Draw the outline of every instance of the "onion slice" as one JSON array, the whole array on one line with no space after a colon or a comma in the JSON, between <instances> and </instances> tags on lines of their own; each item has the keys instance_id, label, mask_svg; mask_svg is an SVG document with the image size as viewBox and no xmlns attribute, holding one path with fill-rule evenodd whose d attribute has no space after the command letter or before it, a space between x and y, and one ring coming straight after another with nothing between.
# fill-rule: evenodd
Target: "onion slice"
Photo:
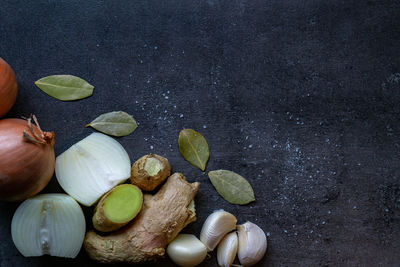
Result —
<instances>
[{"instance_id":1,"label":"onion slice","mask_svg":"<svg viewBox=\"0 0 400 267\"><path fill-rule=\"evenodd\" d=\"M86 226L84 215L80 206L73 198L65 194L41 194L33 198L25 200L18 208L13 217L11 227L12 239L19 252L26 257L48 255L61 257L74 258L78 255L84 239Z\"/></svg>"},{"instance_id":2,"label":"onion slice","mask_svg":"<svg viewBox=\"0 0 400 267\"><path fill-rule=\"evenodd\" d=\"M85 206L91 206L105 193L115 186L123 182L130 177L131 167L130 159L127 153L120 143L108 136L100 133L93 133L72 146L67 150L56 158L56 165L55 170L57 179L62 188L72 197Z\"/></svg>"}]
</instances>

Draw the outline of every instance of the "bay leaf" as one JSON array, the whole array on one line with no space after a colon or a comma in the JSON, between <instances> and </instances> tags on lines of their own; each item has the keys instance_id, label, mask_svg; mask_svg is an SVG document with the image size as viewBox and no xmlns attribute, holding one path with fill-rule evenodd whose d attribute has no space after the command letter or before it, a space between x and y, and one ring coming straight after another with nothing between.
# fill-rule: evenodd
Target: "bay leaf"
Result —
<instances>
[{"instance_id":1,"label":"bay leaf","mask_svg":"<svg viewBox=\"0 0 400 267\"><path fill-rule=\"evenodd\" d=\"M214 171L209 171L208 175L213 185L217 191L224 199L233 204L238 204L242 205L247 204L255 200L254 192L250 184L245 178L238 174L234 172L227 170L216 170Z\"/></svg>"},{"instance_id":2,"label":"bay leaf","mask_svg":"<svg viewBox=\"0 0 400 267\"><path fill-rule=\"evenodd\" d=\"M206 167L207 162L209 158L209 147L207 142L205 138L198 132L192 129L184 129L180 132L178 141L179 145L179 149L181 154L184 158L187 161L194 166L204 171Z\"/></svg>"},{"instance_id":3,"label":"bay leaf","mask_svg":"<svg viewBox=\"0 0 400 267\"><path fill-rule=\"evenodd\" d=\"M78 77L71 75L53 75L42 78L35 82L35 85L41 89L45 93L57 99L64 101L68 101L82 99L91 96L93 92L94 87L84 80Z\"/></svg>"},{"instance_id":4,"label":"bay leaf","mask_svg":"<svg viewBox=\"0 0 400 267\"><path fill-rule=\"evenodd\" d=\"M135 120L132 116L125 112L121 111L115 111L107 113L101 115L95 119L90 123L85 126L88 127L92 127L97 130L106 134L119 137L128 135L134 131L138 126Z\"/></svg>"}]
</instances>

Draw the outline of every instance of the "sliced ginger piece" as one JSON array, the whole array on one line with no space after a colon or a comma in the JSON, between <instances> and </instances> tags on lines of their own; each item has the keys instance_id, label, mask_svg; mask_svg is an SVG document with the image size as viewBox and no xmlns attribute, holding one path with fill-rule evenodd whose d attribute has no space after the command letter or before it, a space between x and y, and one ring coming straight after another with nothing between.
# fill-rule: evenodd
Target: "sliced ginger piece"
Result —
<instances>
[{"instance_id":1,"label":"sliced ginger piece","mask_svg":"<svg viewBox=\"0 0 400 267\"><path fill-rule=\"evenodd\" d=\"M95 228L96 229L103 232L108 232L116 230L127 224L133 219L134 219L141 209L143 201L143 195L141 191L137 186L129 184L124 184L115 187L102 197L95 209L95 213L92 220Z\"/></svg>"}]
</instances>

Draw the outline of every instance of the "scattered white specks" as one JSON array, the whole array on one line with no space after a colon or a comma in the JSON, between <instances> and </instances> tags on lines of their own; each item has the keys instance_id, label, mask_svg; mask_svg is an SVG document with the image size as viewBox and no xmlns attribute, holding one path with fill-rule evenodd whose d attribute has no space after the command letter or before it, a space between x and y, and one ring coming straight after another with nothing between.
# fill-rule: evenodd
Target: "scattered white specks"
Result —
<instances>
[{"instance_id":1,"label":"scattered white specks","mask_svg":"<svg viewBox=\"0 0 400 267\"><path fill-rule=\"evenodd\" d=\"M169 99L169 96L165 96L165 99Z\"/></svg>"},{"instance_id":2,"label":"scattered white specks","mask_svg":"<svg viewBox=\"0 0 400 267\"><path fill-rule=\"evenodd\" d=\"M144 138L144 139L147 143L148 139L148 138Z\"/></svg>"},{"instance_id":3,"label":"scattered white specks","mask_svg":"<svg viewBox=\"0 0 400 267\"><path fill-rule=\"evenodd\" d=\"M135 103L138 104L139 103L136 99Z\"/></svg>"},{"instance_id":4,"label":"scattered white specks","mask_svg":"<svg viewBox=\"0 0 400 267\"><path fill-rule=\"evenodd\" d=\"M389 209L387 208L385 208L385 212L389 212Z\"/></svg>"},{"instance_id":5,"label":"scattered white specks","mask_svg":"<svg viewBox=\"0 0 400 267\"><path fill-rule=\"evenodd\" d=\"M179 117L182 118L185 116L182 114L180 114Z\"/></svg>"},{"instance_id":6,"label":"scattered white specks","mask_svg":"<svg viewBox=\"0 0 400 267\"><path fill-rule=\"evenodd\" d=\"M251 144L247 147L252 148L253 146L253 144Z\"/></svg>"},{"instance_id":7,"label":"scattered white specks","mask_svg":"<svg viewBox=\"0 0 400 267\"><path fill-rule=\"evenodd\" d=\"M400 73L393 73L395 74L391 74L387 79L387 81L393 84L396 83L397 85L400 81Z\"/></svg>"},{"instance_id":8,"label":"scattered white specks","mask_svg":"<svg viewBox=\"0 0 400 267\"><path fill-rule=\"evenodd\" d=\"M271 234L272 233L268 232L265 234L269 237Z\"/></svg>"},{"instance_id":9,"label":"scattered white specks","mask_svg":"<svg viewBox=\"0 0 400 267\"><path fill-rule=\"evenodd\" d=\"M322 223L320 224L325 225L326 223L326 221L322 221Z\"/></svg>"},{"instance_id":10,"label":"scattered white specks","mask_svg":"<svg viewBox=\"0 0 400 267\"><path fill-rule=\"evenodd\" d=\"M169 111L165 110L164 109L164 113L167 113Z\"/></svg>"},{"instance_id":11,"label":"scattered white specks","mask_svg":"<svg viewBox=\"0 0 400 267\"><path fill-rule=\"evenodd\" d=\"M149 78L147 81L148 85L150 82Z\"/></svg>"},{"instance_id":12,"label":"scattered white specks","mask_svg":"<svg viewBox=\"0 0 400 267\"><path fill-rule=\"evenodd\" d=\"M154 49L157 50L158 48L158 46L154 46Z\"/></svg>"},{"instance_id":13,"label":"scattered white specks","mask_svg":"<svg viewBox=\"0 0 400 267\"><path fill-rule=\"evenodd\" d=\"M151 144L150 149L153 150L154 146L152 145Z\"/></svg>"},{"instance_id":14,"label":"scattered white specks","mask_svg":"<svg viewBox=\"0 0 400 267\"><path fill-rule=\"evenodd\" d=\"M357 209L357 206L353 206L353 209Z\"/></svg>"},{"instance_id":15,"label":"scattered white specks","mask_svg":"<svg viewBox=\"0 0 400 267\"><path fill-rule=\"evenodd\" d=\"M310 234L311 234L315 231L312 230L310 230Z\"/></svg>"},{"instance_id":16,"label":"scattered white specks","mask_svg":"<svg viewBox=\"0 0 400 267\"><path fill-rule=\"evenodd\" d=\"M328 210L328 214L331 214L331 212L332 211Z\"/></svg>"},{"instance_id":17,"label":"scattered white specks","mask_svg":"<svg viewBox=\"0 0 400 267\"><path fill-rule=\"evenodd\" d=\"M206 129L208 127L205 125L203 125L203 129Z\"/></svg>"},{"instance_id":18,"label":"scattered white specks","mask_svg":"<svg viewBox=\"0 0 400 267\"><path fill-rule=\"evenodd\" d=\"M174 105L173 108L176 109L177 107L178 106Z\"/></svg>"},{"instance_id":19,"label":"scattered white specks","mask_svg":"<svg viewBox=\"0 0 400 267\"><path fill-rule=\"evenodd\" d=\"M284 228L284 233L288 233L289 232L285 229Z\"/></svg>"},{"instance_id":20,"label":"scattered white specks","mask_svg":"<svg viewBox=\"0 0 400 267\"><path fill-rule=\"evenodd\" d=\"M95 45L98 47L101 45L97 44Z\"/></svg>"},{"instance_id":21,"label":"scattered white specks","mask_svg":"<svg viewBox=\"0 0 400 267\"><path fill-rule=\"evenodd\" d=\"M249 137L247 136L245 138L247 141Z\"/></svg>"}]
</instances>

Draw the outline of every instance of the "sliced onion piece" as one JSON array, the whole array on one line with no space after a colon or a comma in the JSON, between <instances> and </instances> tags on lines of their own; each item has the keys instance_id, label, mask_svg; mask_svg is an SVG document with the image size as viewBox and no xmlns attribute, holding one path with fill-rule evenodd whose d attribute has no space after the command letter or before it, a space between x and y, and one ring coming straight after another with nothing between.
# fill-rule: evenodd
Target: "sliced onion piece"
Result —
<instances>
[{"instance_id":1,"label":"sliced onion piece","mask_svg":"<svg viewBox=\"0 0 400 267\"><path fill-rule=\"evenodd\" d=\"M129 156L121 144L114 139L106 135L99 133L93 133L72 146L67 150L56 158L56 165L55 170L57 179L62 188L70 195L83 205L88 206L92 205L105 193L115 186L123 182L130 177L131 171L131 165Z\"/></svg>"},{"instance_id":2,"label":"sliced onion piece","mask_svg":"<svg viewBox=\"0 0 400 267\"><path fill-rule=\"evenodd\" d=\"M73 198L65 194L42 194L26 200L18 207L13 217L11 227L11 232L13 241L19 252L26 257L48 255L61 257L74 258L78 255L84 239L86 227L84 215L80 206Z\"/></svg>"}]
</instances>

